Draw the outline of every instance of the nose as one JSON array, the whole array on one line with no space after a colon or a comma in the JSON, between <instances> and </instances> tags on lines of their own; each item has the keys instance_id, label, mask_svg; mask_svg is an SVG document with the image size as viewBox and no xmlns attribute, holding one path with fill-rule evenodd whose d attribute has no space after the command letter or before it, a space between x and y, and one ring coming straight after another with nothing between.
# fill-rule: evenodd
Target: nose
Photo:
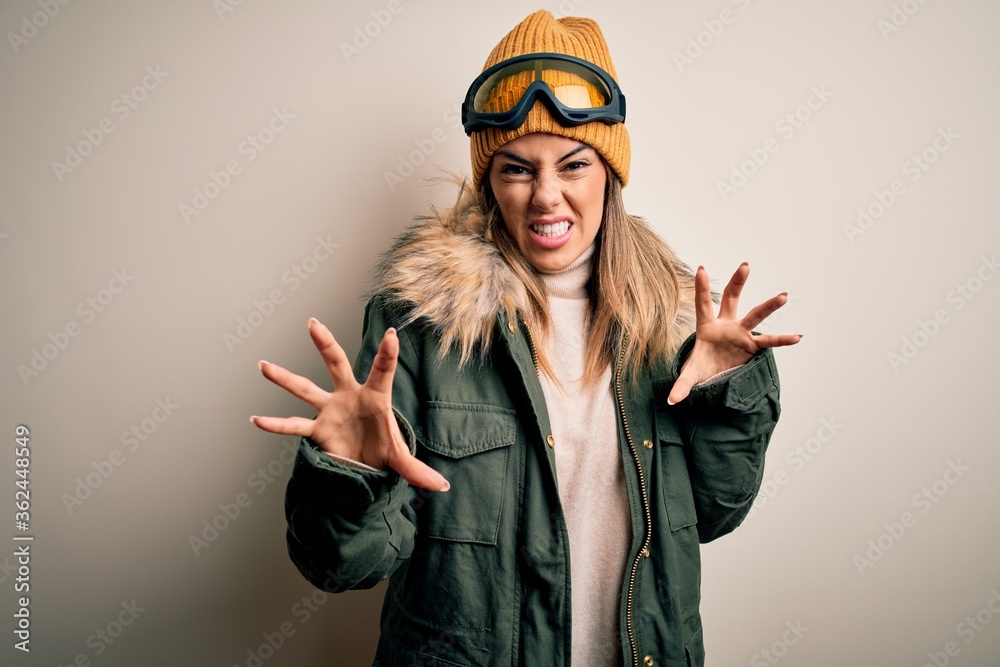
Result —
<instances>
[{"instance_id":1,"label":"nose","mask_svg":"<svg viewBox=\"0 0 1000 667\"><path fill-rule=\"evenodd\" d=\"M540 210L544 211L553 210L561 200L562 196L561 184L555 174L546 171L538 172L535 180L532 198L532 204Z\"/></svg>"}]
</instances>

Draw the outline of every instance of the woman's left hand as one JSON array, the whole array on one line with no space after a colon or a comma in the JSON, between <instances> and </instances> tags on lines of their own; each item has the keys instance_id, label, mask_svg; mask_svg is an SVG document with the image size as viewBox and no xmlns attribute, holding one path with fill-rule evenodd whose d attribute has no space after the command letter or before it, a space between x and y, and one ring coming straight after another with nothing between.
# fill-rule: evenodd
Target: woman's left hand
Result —
<instances>
[{"instance_id":1,"label":"woman's left hand","mask_svg":"<svg viewBox=\"0 0 1000 667\"><path fill-rule=\"evenodd\" d=\"M787 302L788 292L782 292L753 308L741 319L737 319L738 300L749 275L749 265L745 261L736 271L723 291L718 317L714 313L709 278L704 267L699 266L695 276L695 297L696 323L695 342L668 397L668 404L675 404L687 397L691 388L719 373L747 362L759 349L791 345L800 342L802 334L776 334L752 335L751 331L770 315Z\"/></svg>"}]
</instances>

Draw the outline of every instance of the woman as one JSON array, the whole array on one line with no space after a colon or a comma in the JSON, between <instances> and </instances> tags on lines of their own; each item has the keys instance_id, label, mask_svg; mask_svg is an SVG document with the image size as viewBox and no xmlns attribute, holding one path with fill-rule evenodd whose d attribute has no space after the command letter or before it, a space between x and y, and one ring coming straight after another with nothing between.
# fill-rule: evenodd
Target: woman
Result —
<instances>
[{"instance_id":1,"label":"woman","mask_svg":"<svg viewBox=\"0 0 1000 667\"><path fill-rule=\"evenodd\" d=\"M472 141L473 184L463 187L457 205L410 228L383 258L365 318L362 348L353 369L328 328L312 319L308 329L334 380L332 394L276 365L261 361L263 375L316 409L316 419L251 417L264 431L305 436L286 493L290 557L308 580L329 592L370 587L389 577L375 664L492 665L703 665L699 545L730 532L747 514L762 479L764 453L779 413L779 385L771 347L797 343L801 335L754 335L750 331L787 300L779 293L738 319L736 306L750 269L741 264L723 292L717 317L705 269L692 273L642 221L624 212L620 193L628 178L630 151L622 97L600 28L589 19L559 19L544 11L530 15L498 44L468 94L462 118Z\"/></svg>"}]
</instances>

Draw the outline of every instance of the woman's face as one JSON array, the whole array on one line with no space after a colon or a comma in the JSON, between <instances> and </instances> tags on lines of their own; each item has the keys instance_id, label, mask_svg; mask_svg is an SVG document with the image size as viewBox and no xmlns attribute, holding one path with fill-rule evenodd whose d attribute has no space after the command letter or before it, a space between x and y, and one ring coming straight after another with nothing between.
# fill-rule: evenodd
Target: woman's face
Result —
<instances>
[{"instance_id":1,"label":"woman's face","mask_svg":"<svg viewBox=\"0 0 1000 667\"><path fill-rule=\"evenodd\" d=\"M506 228L525 258L536 270L548 272L557 271L571 264L594 242L602 221L607 173L603 159L592 147L579 141L551 134L534 133L509 141L494 153L489 172L490 184L499 205Z\"/></svg>"}]
</instances>

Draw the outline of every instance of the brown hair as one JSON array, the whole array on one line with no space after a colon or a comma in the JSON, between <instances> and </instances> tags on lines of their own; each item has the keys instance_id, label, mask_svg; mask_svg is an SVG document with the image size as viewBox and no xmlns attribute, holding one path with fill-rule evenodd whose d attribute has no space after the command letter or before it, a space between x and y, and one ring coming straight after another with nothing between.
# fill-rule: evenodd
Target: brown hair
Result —
<instances>
[{"instance_id":1,"label":"brown hair","mask_svg":"<svg viewBox=\"0 0 1000 667\"><path fill-rule=\"evenodd\" d=\"M672 360L684 339L694 330L694 273L643 219L626 213L622 199L620 179L609 168L603 217L596 239L593 274L589 287L593 306L587 335L584 383L590 385L598 381L609 363L613 363L616 347L623 345L623 368L625 373L635 376L646 366ZM479 189L480 205L486 214L486 239L494 244L526 288L531 310L522 314L532 335L540 370L555 378L546 354L551 321L545 287L539 275L523 256L507 230L488 178L484 178Z\"/></svg>"}]
</instances>

